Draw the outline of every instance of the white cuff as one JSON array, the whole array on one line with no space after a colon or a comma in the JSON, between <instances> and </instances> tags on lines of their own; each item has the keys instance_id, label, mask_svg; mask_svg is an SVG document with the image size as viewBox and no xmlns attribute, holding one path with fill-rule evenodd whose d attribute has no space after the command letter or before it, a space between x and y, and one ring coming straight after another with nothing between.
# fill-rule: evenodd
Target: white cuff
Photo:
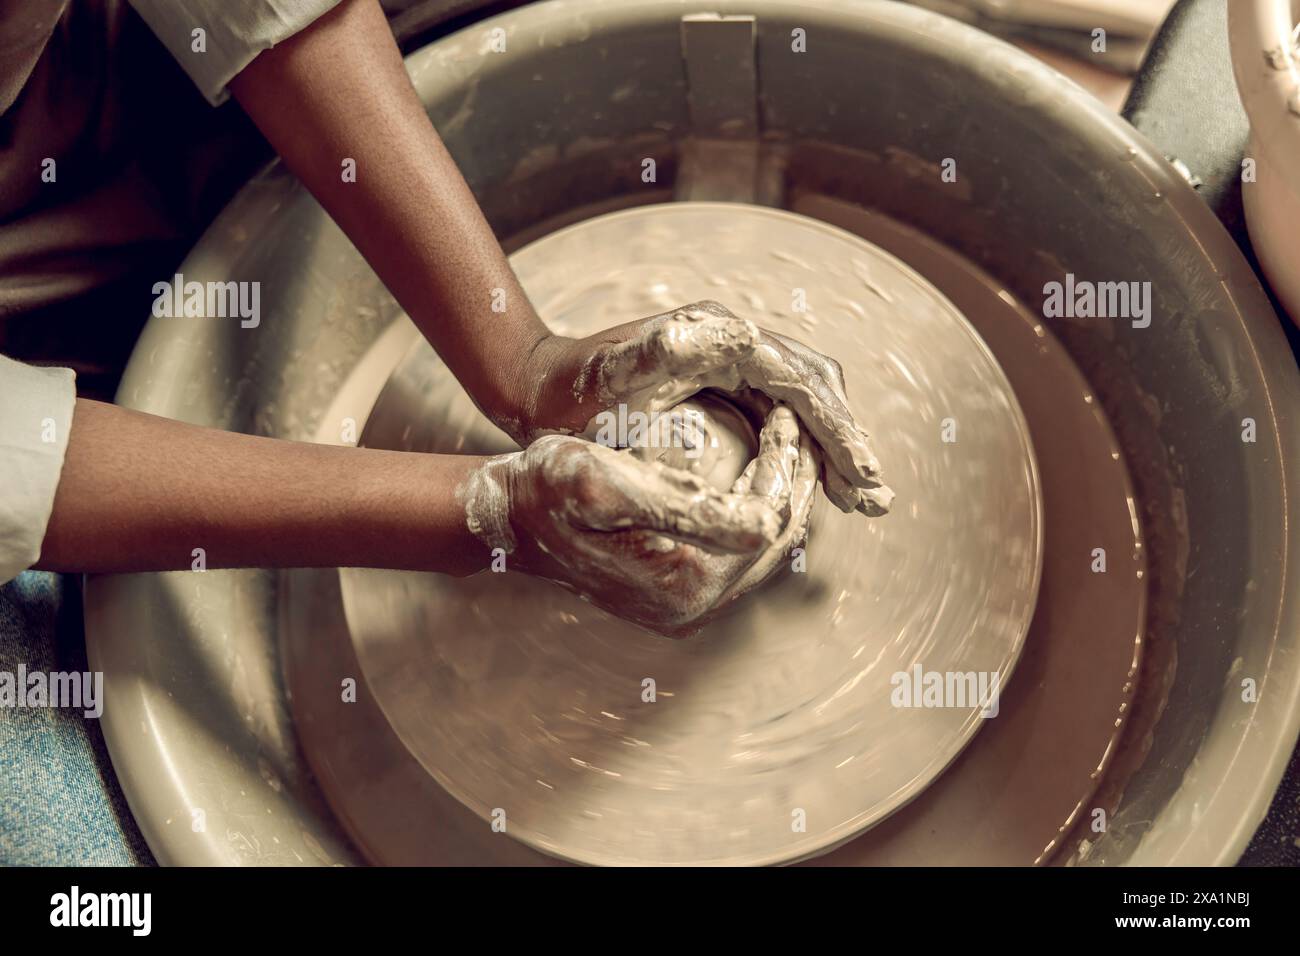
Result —
<instances>
[{"instance_id":1,"label":"white cuff","mask_svg":"<svg viewBox=\"0 0 1300 956\"><path fill-rule=\"evenodd\" d=\"M0 584L5 583L37 562L52 509L68 442L75 400L75 372L66 368L41 368L20 364L0 355Z\"/></svg>"},{"instance_id":2,"label":"white cuff","mask_svg":"<svg viewBox=\"0 0 1300 956\"><path fill-rule=\"evenodd\" d=\"M341 0L128 0L212 105L218 105L228 98L227 84L261 52L299 32L338 4ZM201 44L194 33L203 30Z\"/></svg>"}]
</instances>

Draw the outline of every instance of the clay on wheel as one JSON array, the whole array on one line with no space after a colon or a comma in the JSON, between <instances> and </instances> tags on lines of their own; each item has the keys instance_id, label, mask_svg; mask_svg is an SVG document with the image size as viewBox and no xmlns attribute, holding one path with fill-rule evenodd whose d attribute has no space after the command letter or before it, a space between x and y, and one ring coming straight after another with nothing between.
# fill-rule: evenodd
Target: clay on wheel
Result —
<instances>
[{"instance_id":1,"label":"clay on wheel","mask_svg":"<svg viewBox=\"0 0 1300 956\"><path fill-rule=\"evenodd\" d=\"M728 492L757 452L758 444L755 431L746 417L730 401L709 393L700 393L672 407L661 427L651 430L655 440L639 443L632 452L643 461L654 461L695 474L718 490Z\"/></svg>"}]
</instances>

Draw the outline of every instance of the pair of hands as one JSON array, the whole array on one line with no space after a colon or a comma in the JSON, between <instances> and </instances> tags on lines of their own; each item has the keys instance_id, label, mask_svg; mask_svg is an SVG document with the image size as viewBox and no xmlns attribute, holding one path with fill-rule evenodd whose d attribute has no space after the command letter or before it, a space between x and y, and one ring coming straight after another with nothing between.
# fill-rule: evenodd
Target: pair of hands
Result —
<instances>
[{"instance_id":1,"label":"pair of hands","mask_svg":"<svg viewBox=\"0 0 1300 956\"><path fill-rule=\"evenodd\" d=\"M893 500L865 434L849 412L840 364L794 341L763 331L714 302L700 302L579 340L554 338L539 343L525 379L533 384L515 407L493 415L526 449L488 462L468 486L472 494L493 496L504 512L514 565L564 585L611 612L667 635L688 634L719 608L765 577L803 536L818 474L829 499L841 510L883 515ZM762 395L768 408L757 454L729 492L719 492L694 475L575 437L588 429L597 414L620 404L656 413L705 388ZM488 504L469 501L467 513Z\"/></svg>"}]
</instances>

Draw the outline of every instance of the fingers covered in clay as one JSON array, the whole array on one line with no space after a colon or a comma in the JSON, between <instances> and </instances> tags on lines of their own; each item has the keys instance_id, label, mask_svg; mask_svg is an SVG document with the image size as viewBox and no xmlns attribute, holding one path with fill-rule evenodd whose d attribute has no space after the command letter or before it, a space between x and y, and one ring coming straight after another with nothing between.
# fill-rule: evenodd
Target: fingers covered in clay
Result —
<instances>
[{"instance_id":1,"label":"fingers covered in clay","mask_svg":"<svg viewBox=\"0 0 1300 956\"><path fill-rule=\"evenodd\" d=\"M792 549L806 538L821 465L817 447L790 408L778 403L771 406L759 438L759 449L754 459L734 487L734 491L746 490L749 494L766 497L782 514L784 525L782 532L756 559L730 582L727 592L719 598L719 608L767 580L788 557Z\"/></svg>"},{"instance_id":2,"label":"fingers covered in clay","mask_svg":"<svg viewBox=\"0 0 1300 956\"><path fill-rule=\"evenodd\" d=\"M692 474L637 459L630 454L571 437L547 436L533 443L526 451L490 460L468 478L461 490L468 526L485 543L512 552L515 567L552 579L612 613L669 636L686 636L716 609L738 581L788 530L769 497L719 491ZM498 525L503 505L510 535Z\"/></svg>"},{"instance_id":3,"label":"fingers covered in clay","mask_svg":"<svg viewBox=\"0 0 1300 956\"><path fill-rule=\"evenodd\" d=\"M610 369L605 381L609 394L623 397L658 386L657 407L666 407L692 391L710 388L732 393L749 388L789 407L823 452L824 485L828 498L843 511L877 515L887 513L894 494L884 485L881 466L871 447L869 436L857 423L848 405L842 368L837 361L784 336L760 330L715 302L703 301L648 320L643 334L612 348L603 367Z\"/></svg>"},{"instance_id":4,"label":"fingers covered in clay","mask_svg":"<svg viewBox=\"0 0 1300 956\"><path fill-rule=\"evenodd\" d=\"M721 491L696 474L574 437L547 435L522 452L491 459L467 479L462 492L468 526L482 542L513 554L517 567L553 579L613 613L663 634L680 637L692 633L725 605L769 577L806 533L819 466L816 447L792 409L751 389L733 396L754 419L764 418L754 456L728 491Z\"/></svg>"},{"instance_id":5,"label":"fingers covered in clay","mask_svg":"<svg viewBox=\"0 0 1300 956\"><path fill-rule=\"evenodd\" d=\"M862 510L863 493L884 489L881 466L871 447L868 435L857 423L848 407L843 387L842 372L834 361L790 340L765 332L764 342L741 365L746 384L790 406L822 449L825 460L827 496L843 511ZM870 497L874 505L892 500L892 492Z\"/></svg>"},{"instance_id":6,"label":"fingers covered in clay","mask_svg":"<svg viewBox=\"0 0 1300 956\"><path fill-rule=\"evenodd\" d=\"M895 495L891 488L884 485L874 488L866 489L853 486L839 471L827 466L823 474L823 486L828 499L845 513L856 511L871 517L883 516L890 511Z\"/></svg>"},{"instance_id":7,"label":"fingers covered in clay","mask_svg":"<svg viewBox=\"0 0 1300 956\"><path fill-rule=\"evenodd\" d=\"M598 399L603 402L617 401L672 380L692 378L729 369L746 358L759 342L761 334L752 322L738 317L717 303L701 301L646 320L637 337L611 346L594 356L574 388L581 393L594 380Z\"/></svg>"},{"instance_id":8,"label":"fingers covered in clay","mask_svg":"<svg viewBox=\"0 0 1300 956\"><path fill-rule=\"evenodd\" d=\"M773 542L781 530L781 518L769 502L745 495L721 493L694 475L653 462L642 462L628 453L585 442L574 454L572 481L574 494L571 504L571 519L576 526L598 531L642 530L655 532L717 552L743 553L755 551Z\"/></svg>"},{"instance_id":9,"label":"fingers covered in clay","mask_svg":"<svg viewBox=\"0 0 1300 956\"><path fill-rule=\"evenodd\" d=\"M771 500L779 513L788 518L795 470L799 462L800 448L800 430L798 420L789 407L778 404L773 406L759 435L759 451L737 481L734 490L738 493L760 496Z\"/></svg>"},{"instance_id":10,"label":"fingers covered in clay","mask_svg":"<svg viewBox=\"0 0 1300 956\"><path fill-rule=\"evenodd\" d=\"M555 435L535 441L511 467L510 520L534 572L555 579L616 614L666 633L692 628L734 598L767 578L806 535L819 474L829 500L844 512L884 515L893 500L867 436L850 412L840 363L795 342L763 331L714 302L700 302L645 320L626 338L601 344L585 358L572 392L578 402L596 397L596 415L586 422L588 441ZM703 404L705 392L732 401L750 426L762 420L752 461L718 480L716 463L729 453L699 460L699 446L670 444L667 451L639 449L620 406L614 443L593 427L609 427L607 408L617 401L647 420ZM716 447L719 424L714 410L710 434Z\"/></svg>"},{"instance_id":11,"label":"fingers covered in clay","mask_svg":"<svg viewBox=\"0 0 1300 956\"><path fill-rule=\"evenodd\" d=\"M595 415L617 401L653 412L668 409L692 394L709 388L732 394L749 388L789 407L822 453L823 483L828 498L843 511L879 515L889 510L894 495L884 484L881 468L868 436L855 419L848 402L843 371L839 362L787 337L760 329L715 301L703 300L641 321L629 339L601 344L586 360L573 386L573 397L581 404L587 397L596 397ZM589 414L584 427L588 438L597 420Z\"/></svg>"}]
</instances>

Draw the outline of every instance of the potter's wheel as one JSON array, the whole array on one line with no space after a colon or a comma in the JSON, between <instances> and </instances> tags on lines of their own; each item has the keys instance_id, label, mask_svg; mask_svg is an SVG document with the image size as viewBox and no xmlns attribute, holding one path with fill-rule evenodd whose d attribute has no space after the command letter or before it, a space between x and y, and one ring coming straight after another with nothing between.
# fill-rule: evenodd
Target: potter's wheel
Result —
<instances>
[{"instance_id":1,"label":"potter's wheel","mask_svg":"<svg viewBox=\"0 0 1300 956\"><path fill-rule=\"evenodd\" d=\"M712 51L684 43L679 2L566 0L525 5L492 21L511 35L510 54L484 56L482 22L420 49L407 62L420 96L507 248L602 212L694 193L687 157L697 85L748 81L760 115L763 199L853 231L902 258L953 301L996 355L1026 414L1040 471L1046 548L1036 614L998 714L917 798L818 861L860 864L1026 864L1071 856L1091 864L1203 864L1235 861L1267 807L1300 727L1300 562L1294 561L1294 502L1300 499L1300 378L1265 294L1229 236L1161 152L1080 89L1018 50L906 4L825 0L717 0L712 9L756 17L755 70L683 70L683 60ZM106 674L103 729L123 791L161 863L286 865L355 862L555 865L557 859L491 827L437 783L394 732L363 672L345 618L336 570L92 576L85 587L89 663ZM416 336L369 268L301 185L277 163L252 180L215 222L179 270L195 281L262 280L262 324L150 320L116 396L122 405L205 425L299 440L340 441L340 419L363 421ZM1069 272L1099 280L1152 280L1157 306L1147 329L1106 318L1043 319L1042 287ZM816 42L816 56L790 56L795 27ZM958 155L959 181L944 182L936 163ZM1110 555L1107 574L1089 569L1097 547ZM1258 423L1258 443L1241 441L1243 418ZM1242 702L1243 679L1258 685L1258 703ZM648 157L658 162L658 181L643 178Z\"/></svg>"},{"instance_id":2,"label":"potter's wheel","mask_svg":"<svg viewBox=\"0 0 1300 956\"><path fill-rule=\"evenodd\" d=\"M973 329L933 287L892 256L846 232L792 214L737 204L654 205L592 219L552 234L515 253L512 262L533 302L554 329L577 336L711 295L772 331L790 335L843 361L855 414L869 428L899 498L891 515L873 521L817 503L803 573L787 573L738 605L692 640L676 642L650 635L543 581L508 572L459 580L441 575L350 569L340 573L348 626L367 682L397 736L430 774L487 823L504 816L508 833L552 854L592 863L774 862L809 855L874 824L920 792L976 734L1015 662L1033 612L1041 548L1038 483L1027 428L1007 380ZM387 383L364 427L364 445L436 452L498 453L513 446L477 410L430 348L416 340ZM982 695L900 707L895 675L976 675ZM807 311L792 307L799 289Z\"/></svg>"}]
</instances>

